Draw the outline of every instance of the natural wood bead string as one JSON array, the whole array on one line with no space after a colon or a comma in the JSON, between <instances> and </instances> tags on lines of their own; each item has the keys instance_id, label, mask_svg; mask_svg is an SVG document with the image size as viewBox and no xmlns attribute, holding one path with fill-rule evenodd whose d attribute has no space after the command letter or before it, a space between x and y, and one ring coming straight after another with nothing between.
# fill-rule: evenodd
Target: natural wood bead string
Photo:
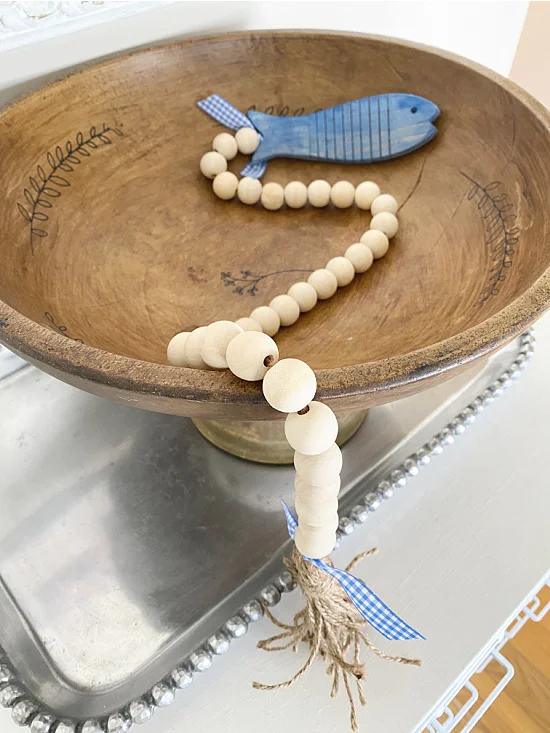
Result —
<instances>
[{"instance_id":1,"label":"natural wood bead string","mask_svg":"<svg viewBox=\"0 0 550 733\"><path fill-rule=\"evenodd\" d=\"M266 334L253 331L245 331L231 340L226 351L226 358L229 369L238 377L247 381L258 381L263 379L269 368L275 365L279 358L279 350L274 340Z\"/></svg>"},{"instance_id":2,"label":"natural wood bead string","mask_svg":"<svg viewBox=\"0 0 550 733\"><path fill-rule=\"evenodd\" d=\"M318 301L332 297L339 288L349 285L356 275L365 272L388 251L389 241L398 231L398 203L392 195L382 193L376 183L366 180L356 187L348 181L340 181L331 186L326 180L315 180L307 186L299 181L291 181L284 187L274 182L264 184L250 177L239 178L227 169L227 161L233 159L238 153L252 154L259 144L259 134L251 128L242 128L233 136L223 132L214 138L212 149L201 158L200 170L212 183L214 193L225 201L237 196L244 205L254 205L259 202L268 210L275 211L285 205L296 210L308 204L320 208L332 204L338 208L347 208L353 205L372 214L369 230L347 248L344 255L331 258L325 266L312 272L306 281L293 284L286 294L276 295L268 305L255 308L250 315L234 322L223 320L195 329L192 333L177 333L168 345L167 356L171 365L195 368L230 369L235 376L247 381L261 381L264 398L274 409L287 414L284 427L286 437L294 452L297 528L294 545L303 556L314 558L329 556L335 544L338 521L338 497L343 456L336 443L339 423L330 407L314 399L317 388L315 372L304 362L294 358L279 359L278 347L273 339L281 327L289 327L299 319L300 315L313 309Z\"/></svg>"},{"instance_id":3,"label":"natural wood bead string","mask_svg":"<svg viewBox=\"0 0 550 733\"><path fill-rule=\"evenodd\" d=\"M318 298L317 292L313 286L306 282L298 282L291 286L288 291L288 295L296 300L297 303L301 312L309 312L317 304Z\"/></svg>"},{"instance_id":4,"label":"natural wood bead string","mask_svg":"<svg viewBox=\"0 0 550 733\"><path fill-rule=\"evenodd\" d=\"M342 469L343 460L340 448L334 443L328 450L316 455L304 455L300 453L295 454L294 464L297 473L304 481L317 486L324 485L329 479L337 479Z\"/></svg>"},{"instance_id":5,"label":"natural wood bead string","mask_svg":"<svg viewBox=\"0 0 550 733\"><path fill-rule=\"evenodd\" d=\"M222 320L210 324L205 331L201 348L201 356L206 364L215 369L225 369L229 367L226 358L227 349L231 341L238 335L243 333L243 329L234 322L226 320Z\"/></svg>"},{"instance_id":6,"label":"natural wood bead string","mask_svg":"<svg viewBox=\"0 0 550 733\"><path fill-rule=\"evenodd\" d=\"M293 324L298 320L300 313L300 307L296 300L292 296L288 295L279 295L271 300L269 306L276 311L280 319L280 325L287 327Z\"/></svg>"},{"instance_id":7,"label":"natural wood bead string","mask_svg":"<svg viewBox=\"0 0 550 733\"><path fill-rule=\"evenodd\" d=\"M213 150L221 154L228 161L229 161L235 158L238 152L238 145L235 136L234 136L226 132L224 132L219 134L214 138L212 146Z\"/></svg>"}]
</instances>

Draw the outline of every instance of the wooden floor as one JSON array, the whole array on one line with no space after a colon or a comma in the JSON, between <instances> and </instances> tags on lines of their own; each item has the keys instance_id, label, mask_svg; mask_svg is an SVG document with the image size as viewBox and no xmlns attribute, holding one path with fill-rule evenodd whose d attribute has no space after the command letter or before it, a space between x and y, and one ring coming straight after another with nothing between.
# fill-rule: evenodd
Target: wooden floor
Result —
<instances>
[{"instance_id":1,"label":"wooden floor","mask_svg":"<svg viewBox=\"0 0 550 733\"><path fill-rule=\"evenodd\" d=\"M474 728L472 733L550 733L550 612L539 624L532 621L527 622L514 639L508 642L502 652L515 668L515 675L491 707ZM502 668L493 661L483 673L475 676L473 680L480 694L480 699L484 699L492 690L503 675ZM542 593L541 598L543 604L549 600L550 594ZM451 706L455 712L460 705L460 696L457 705ZM466 693L463 698L469 698Z\"/></svg>"}]
</instances>

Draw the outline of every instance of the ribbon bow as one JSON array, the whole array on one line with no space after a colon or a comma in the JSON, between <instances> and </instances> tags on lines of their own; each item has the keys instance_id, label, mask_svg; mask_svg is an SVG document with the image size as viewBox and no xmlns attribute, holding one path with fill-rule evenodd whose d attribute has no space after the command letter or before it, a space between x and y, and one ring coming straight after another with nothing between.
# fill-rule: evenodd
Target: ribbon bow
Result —
<instances>
[{"instance_id":1,"label":"ribbon bow","mask_svg":"<svg viewBox=\"0 0 550 733\"><path fill-rule=\"evenodd\" d=\"M218 94L213 94L197 102L198 107L221 124L235 131L243 127L248 127L256 129L248 117L238 109L228 102ZM254 178L261 178L265 172L268 163L255 163L249 162L241 171L242 175Z\"/></svg>"},{"instance_id":2,"label":"ribbon bow","mask_svg":"<svg viewBox=\"0 0 550 733\"><path fill-rule=\"evenodd\" d=\"M351 574L328 564L322 560L304 557L305 560L313 564L336 579L343 588L350 600L355 606L363 618L367 621L378 631L389 640L400 640L425 639L425 637L411 627L405 622L386 605L381 600L364 582ZM283 505L286 517L289 535L294 539L298 523L287 505L283 500Z\"/></svg>"}]
</instances>

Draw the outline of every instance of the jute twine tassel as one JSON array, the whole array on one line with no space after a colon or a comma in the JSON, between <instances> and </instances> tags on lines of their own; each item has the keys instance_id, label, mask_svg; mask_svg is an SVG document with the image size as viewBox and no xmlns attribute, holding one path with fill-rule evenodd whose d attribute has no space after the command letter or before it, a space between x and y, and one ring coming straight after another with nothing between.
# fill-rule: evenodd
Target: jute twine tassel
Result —
<instances>
[{"instance_id":1,"label":"jute twine tassel","mask_svg":"<svg viewBox=\"0 0 550 733\"><path fill-rule=\"evenodd\" d=\"M337 696L342 681L350 704L350 724L353 731L358 731L356 703L352 691L352 684L356 685L358 701L363 706L366 702L362 688L365 671L364 665L359 658L361 641L379 658L400 663L420 666L420 660L388 655L377 648L367 637L363 629L367 622L359 613L335 579L305 559L294 546L291 558L284 561L305 596L306 606L294 616L292 624L284 624L274 617L266 606L265 613L282 632L258 643L258 648L272 652L290 649L296 652L301 641L307 643L310 648L308 659L301 669L289 680L275 685L265 685L254 681L253 688L260 690L279 690L289 687L305 674L318 656L327 662L327 674L332 676L331 698ZM349 572L360 560L377 552L374 548L355 557L345 570ZM325 561L332 564L329 557Z\"/></svg>"}]
</instances>

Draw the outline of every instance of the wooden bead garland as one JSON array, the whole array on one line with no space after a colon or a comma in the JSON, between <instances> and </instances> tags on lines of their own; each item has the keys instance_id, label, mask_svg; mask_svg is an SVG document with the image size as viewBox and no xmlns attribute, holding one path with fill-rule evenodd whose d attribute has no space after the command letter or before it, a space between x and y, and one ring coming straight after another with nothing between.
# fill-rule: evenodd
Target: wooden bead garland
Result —
<instances>
[{"instance_id":1,"label":"wooden bead garland","mask_svg":"<svg viewBox=\"0 0 550 733\"><path fill-rule=\"evenodd\" d=\"M381 191L379 186L375 183L371 181L365 181L360 183L355 190L355 203L357 207L363 210L367 210L371 209L372 202L380 195Z\"/></svg>"},{"instance_id":2,"label":"wooden bead garland","mask_svg":"<svg viewBox=\"0 0 550 733\"><path fill-rule=\"evenodd\" d=\"M280 361L269 370L264 378L262 386L264 396L269 404L276 410L286 413L295 413L303 409L313 400L317 387L315 372L304 362L294 358L287 358Z\"/></svg>"},{"instance_id":3,"label":"wooden bead garland","mask_svg":"<svg viewBox=\"0 0 550 733\"><path fill-rule=\"evenodd\" d=\"M185 345L190 332L180 332L172 338L168 345L167 352L167 356L169 363L175 366L183 367L187 366L187 361L185 357Z\"/></svg>"},{"instance_id":4,"label":"wooden bead garland","mask_svg":"<svg viewBox=\"0 0 550 733\"><path fill-rule=\"evenodd\" d=\"M396 216L392 213L384 211L373 216L370 225L370 229L381 231L390 239L398 232L398 221Z\"/></svg>"},{"instance_id":5,"label":"wooden bead garland","mask_svg":"<svg viewBox=\"0 0 550 733\"><path fill-rule=\"evenodd\" d=\"M324 501L338 496L341 486L341 482L339 474L335 477L333 475L325 477L324 482L318 482L314 484L307 482L298 474L296 474L294 484L297 498L299 496L301 501L305 503L314 504L318 501ZM308 456L308 458L314 458L314 456Z\"/></svg>"},{"instance_id":6,"label":"wooden bead garland","mask_svg":"<svg viewBox=\"0 0 550 733\"><path fill-rule=\"evenodd\" d=\"M305 455L317 455L328 450L336 440L338 432L338 424L334 412L324 403L313 401L298 410L288 415L285 421L285 435L289 443L294 450Z\"/></svg>"},{"instance_id":7,"label":"wooden bead garland","mask_svg":"<svg viewBox=\"0 0 550 733\"><path fill-rule=\"evenodd\" d=\"M350 260L345 257L338 256L331 259L326 265L326 269L333 273L336 278L339 287L343 287L351 283L355 276L355 269Z\"/></svg>"},{"instance_id":8,"label":"wooden bead garland","mask_svg":"<svg viewBox=\"0 0 550 733\"><path fill-rule=\"evenodd\" d=\"M265 209L272 211L280 209L284 203L284 189L280 184L273 182L264 184L261 195L261 202Z\"/></svg>"},{"instance_id":9,"label":"wooden bead garland","mask_svg":"<svg viewBox=\"0 0 550 733\"><path fill-rule=\"evenodd\" d=\"M360 238L360 242L366 245L371 250L374 259L378 259L384 256L387 252L389 248L389 240L385 233L378 230L371 229L364 233Z\"/></svg>"},{"instance_id":10,"label":"wooden bead garland","mask_svg":"<svg viewBox=\"0 0 550 733\"><path fill-rule=\"evenodd\" d=\"M250 331L263 332L262 327L258 321L253 318L249 317L243 317L236 320L236 324L240 326L244 331Z\"/></svg>"},{"instance_id":11,"label":"wooden bead garland","mask_svg":"<svg viewBox=\"0 0 550 733\"><path fill-rule=\"evenodd\" d=\"M269 368L277 363L279 356L278 347L271 337L266 334L253 331L246 331L233 338L228 345L225 356L229 369L238 377L247 381L259 381L263 379Z\"/></svg>"},{"instance_id":12,"label":"wooden bead garland","mask_svg":"<svg viewBox=\"0 0 550 733\"><path fill-rule=\"evenodd\" d=\"M366 272L375 260L385 255L389 247L389 241L398 231L397 202L393 196L381 193L379 186L371 181L364 181L356 187L348 181L339 181L332 185L325 180L315 180L307 186L299 181L291 181L284 188L277 182L264 183L250 177L239 178L227 170L227 161L233 159L238 153L252 154L259 144L259 134L251 128L242 128L233 136L224 132L214 138L212 149L201 158L200 170L208 178L213 179L213 191L222 201L237 197L241 203L251 206L260 202L266 210L275 211L285 205L296 210L308 205L319 208L332 204L339 209L353 205L372 214L369 230L346 249L344 256L335 256L323 267L312 272L305 282L294 283L287 293L274 297L269 304L255 308L250 315L235 321L219 321L191 332L176 334L170 342L167 352L169 362L175 366L222 369L228 368L238 377L247 381L262 381L263 396L274 409L286 413L285 434L289 443L295 449L297 530L295 537L295 546L306 557L321 558L329 554L334 546L338 521L338 500L342 455L336 443L338 428L336 417L327 405L314 400L317 385L315 374L307 364L295 358L279 359L278 347L272 338L283 327L290 327L301 315L313 309L318 301L332 297L338 289L351 283L355 275Z\"/></svg>"},{"instance_id":13,"label":"wooden bead garland","mask_svg":"<svg viewBox=\"0 0 550 733\"><path fill-rule=\"evenodd\" d=\"M299 305L295 299L289 295L279 295L272 299L269 305L279 315L281 326L289 326L293 324L298 320L300 313L300 309Z\"/></svg>"},{"instance_id":14,"label":"wooden bead garland","mask_svg":"<svg viewBox=\"0 0 550 733\"><path fill-rule=\"evenodd\" d=\"M206 327L202 326L191 332L187 338L184 347L184 358L189 367L199 369L208 369L208 365L202 360L201 351Z\"/></svg>"},{"instance_id":15,"label":"wooden bead garland","mask_svg":"<svg viewBox=\"0 0 550 733\"><path fill-rule=\"evenodd\" d=\"M326 451L315 455L306 455L296 451L294 458L294 465L298 476L306 482L315 486L322 486L328 481L339 476L342 469L343 461L342 454L337 444L333 443L331 447Z\"/></svg>"},{"instance_id":16,"label":"wooden bead garland","mask_svg":"<svg viewBox=\"0 0 550 733\"><path fill-rule=\"evenodd\" d=\"M224 369L229 367L225 357L228 345L234 337L243 332L242 328L232 321L223 320L212 323L205 330L201 348L201 356L204 362L209 366L216 369Z\"/></svg>"},{"instance_id":17,"label":"wooden bead garland","mask_svg":"<svg viewBox=\"0 0 550 733\"><path fill-rule=\"evenodd\" d=\"M332 297L337 290L338 286L338 282L334 273L327 269L321 268L322 269L315 270L308 278L307 282L315 288L319 299L323 300Z\"/></svg>"},{"instance_id":18,"label":"wooden bead garland","mask_svg":"<svg viewBox=\"0 0 550 733\"><path fill-rule=\"evenodd\" d=\"M212 146L213 150L219 153L228 161L229 161L235 158L238 152L238 145L234 136L228 133L224 132L219 134L214 138Z\"/></svg>"},{"instance_id":19,"label":"wooden bead garland","mask_svg":"<svg viewBox=\"0 0 550 733\"><path fill-rule=\"evenodd\" d=\"M324 207L329 204L331 195L331 186L326 180L316 180L311 182L307 188L308 200L311 205L317 208Z\"/></svg>"},{"instance_id":20,"label":"wooden bead garland","mask_svg":"<svg viewBox=\"0 0 550 733\"><path fill-rule=\"evenodd\" d=\"M279 315L274 309L268 306L261 306L254 309L250 314L250 318L258 322L264 332L270 336L274 336L279 331L281 323Z\"/></svg>"},{"instance_id":21,"label":"wooden bead garland","mask_svg":"<svg viewBox=\"0 0 550 733\"><path fill-rule=\"evenodd\" d=\"M355 187L349 181L339 181L332 186L331 193L331 199L334 205L338 208L349 208L354 203L355 191Z\"/></svg>"},{"instance_id":22,"label":"wooden bead garland","mask_svg":"<svg viewBox=\"0 0 550 733\"><path fill-rule=\"evenodd\" d=\"M314 558L321 558L329 555L334 547L336 540L336 531L330 527L311 527L308 525L299 524L294 540L296 547L303 556Z\"/></svg>"},{"instance_id":23,"label":"wooden bead garland","mask_svg":"<svg viewBox=\"0 0 550 733\"><path fill-rule=\"evenodd\" d=\"M238 182L237 194L240 201L245 204L250 205L254 205L259 201L262 194L262 185L259 180L249 177L244 177Z\"/></svg>"},{"instance_id":24,"label":"wooden bead garland","mask_svg":"<svg viewBox=\"0 0 550 733\"><path fill-rule=\"evenodd\" d=\"M368 270L372 265L374 257L373 251L370 247L363 243L359 242L353 244L348 247L345 253L345 257L351 262L357 274L360 274Z\"/></svg>"},{"instance_id":25,"label":"wooden bead garland","mask_svg":"<svg viewBox=\"0 0 550 733\"><path fill-rule=\"evenodd\" d=\"M211 179L215 179L220 173L227 171L227 159L218 152L210 151L203 155L200 162L200 169L204 176Z\"/></svg>"},{"instance_id":26,"label":"wooden bead garland","mask_svg":"<svg viewBox=\"0 0 550 733\"><path fill-rule=\"evenodd\" d=\"M335 685L342 674L352 705L352 726L355 731L354 710L347 675L353 675L360 681L364 671L357 658L359 638L366 639L361 633L348 596L328 585L324 575L321 580L314 574L322 572L308 562L328 557L335 546L338 523L338 496L341 484L342 454L336 443L338 422L330 407L314 399L317 387L315 372L304 362L294 358L279 359L278 347L272 338L281 328L290 326L322 300L332 297L339 287L345 287L387 253L390 239L398 232L398 203L393 196L383 193L375 182L365 180L356 187L349 181L339 181L333 184L323 180L314 180L307 186L301 181L292 181L283 186L275 182L263 183L251 177L238 178L226 168L237 153L253 154L261 140L255 129L243 126L234 136L227 133L216 135L211 150L200 159L200 170L212 183L213 193L223 201L238 197L243 205L253 206L259 203L269 212L283 208L299 209L305 206L347 208L353 205L372 214L368 231L347 247L343 256L332 257L324 268L315 269L304 282L293 283L286 294L276 295L269 304L255 308L250 315L234 322L222 321L175 335L168 345L167 354L170 365L192 368L229 368L235 376L246 381L261 381L264 398L274 409L287 414L284 427L286 438L294 451L297 526L294 537L294 549L288 566L306 596L308 617L314 629L307 638L314 651L305 666L291 681L277 685L253 685L258 689L275 689L286 686L301 676L317 652L331 660ZM295 635L296 644L304 638L299 613L288 632L266 641L280 643L280 638ZM344 655L354 637L356 659L352 666L346 660ZM396 657L397 662L413 663L417 661ZM321 632L325 639L320 647Z\"/></svg>"},{"instance_id":27,"label":"wooden bead garland","mask_svg":"<svg viewBox=\"0 0 550 733\"><path fill-rule=\"evenodd\" d=\"M284 190L284 199L286 204L291 208L302 208L306 203L308 199L308 191L306 185L298 181L294 181L287 184Z\"/></svg>"},{"instance_id":28,"label":"wooden bead garland","mask_svg":"<svg viewBox=\"0 0 550 733\"><path fill-rule=\"evenodd\" d=\"M299 282L291 286L288 292L289 295L297 302L301 312L309 312L317 304L318 298L317 292L313 286L306 282Z\"/></svg>"},{"instance_id":29,"label":"wooden bead garland","mask_svg":"<svg viewBox=\"0 0 550 733\"><path fill-rule=\"evenodd\" d=\"M394 214L396 214L398 210L398 204L395 198L388 194L380 194L372 201L371 208L371 212L373 216L383 212L388 212Z\"/></svg>"},{"instance_id":30,"label":"wooden bead garland","mask_svg":"<svg viewBox=\"0 0 550 733\"><path fill-rule=\"evenodd\" d=\"M259 144L259 136L255 129L248 127L243 127L236 132L235 137L239 151L244 154L252 154L257 148Z\"/></svg>"},{"instance_id":31,"label":"wooden bead garland","mask_svg":"<svg viewBox=\"0 0 550 733\"><path fill-rule=\"evenodd\" d=\"M296 496L295 505L296 512L299 518L302 523L314 527L331 526L334 522L336 517L336 525L333 530L337 529L338 506L338 501L336 497L321 501L317 500L316 502L311 504L302 502L299 496Z\"/></svg>"},{"instance_id":32,"label":"wooden bead garland","mask_svg":"<svg viewBox=\"0 0 550 733\"><path fill-rule=\"evenodd\" d=\"M225 171L220 173L214 178L212 186L215 194L222 200L230 200L235 196L238 186L238 180L234 173L227 171Z\"/></svg>"}]
</instances>

